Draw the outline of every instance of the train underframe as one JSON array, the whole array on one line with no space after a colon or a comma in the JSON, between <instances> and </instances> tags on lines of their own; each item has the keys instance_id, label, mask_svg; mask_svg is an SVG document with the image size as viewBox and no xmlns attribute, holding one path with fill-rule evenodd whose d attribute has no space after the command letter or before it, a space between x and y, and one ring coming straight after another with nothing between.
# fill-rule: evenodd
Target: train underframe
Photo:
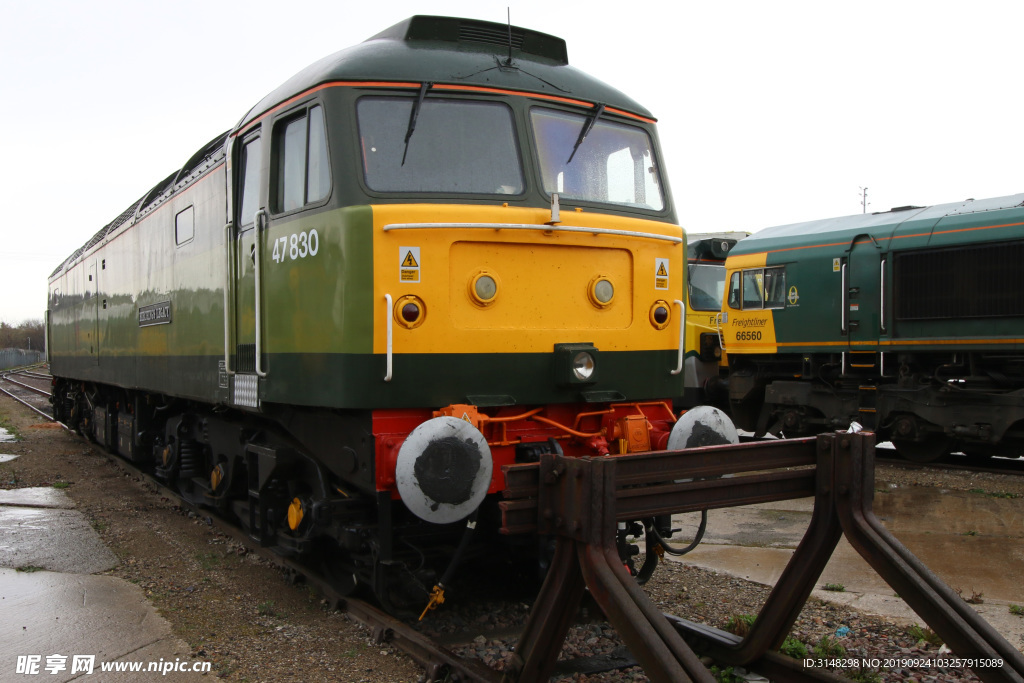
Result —
<instances>
[{"instance_id":1,"label":"train underframe","mask_svg":"<svg viewBox=\"0 0 1024 683\"><path fill-rule=\"evenodd\" d=\"M339 411L271 405L258 414L116 387L57 378L53 393L54 418L158 478L194 505L205 507L236 523L261 545L300 560L346 594L359 590L370 593L389 611L402 614L422 609L439 580L457 566L486 562L488 571L473 574L492 577L506 587L519 581L527 591L538 587L554 547L549 538L500 536L499 494L490 494L469 519L442 524L425 521L410 512L394 491L394 461L411 427L432 414L424 411ZM582 413L568 406L550 406L525 412L519 407L513 419L477 414L478 419L494 421L484 429L493 442L494 465L536 461L544 452L593 455L665 448L675 417L666 401L597 407L588 405ZM625 564L644 581L658 562L653 551L638 559L640 538L653 523L662 539L672 537L670 517L620 525L620 550ZM563 424L571 412L578 416L572 428Z\"/></svg>"},{"instance_id":2,"label":"train underframe","mask_svg":"<svg viewBox=\"0 0 1024 683\"><path fill-rule=\"evenodd\" d=\"M761 435L807 436L834 429L846 429L855 422L879 435L879 440L891 440L903 457L927 463L953 451L985 456L1008 455L1015 457L1024 452L1024 355L1012 353L970 352L951 353L850 352L834 354L787 355L734 358L729 378L730 407L737 426Z\"/></svg>"}]
</instances>

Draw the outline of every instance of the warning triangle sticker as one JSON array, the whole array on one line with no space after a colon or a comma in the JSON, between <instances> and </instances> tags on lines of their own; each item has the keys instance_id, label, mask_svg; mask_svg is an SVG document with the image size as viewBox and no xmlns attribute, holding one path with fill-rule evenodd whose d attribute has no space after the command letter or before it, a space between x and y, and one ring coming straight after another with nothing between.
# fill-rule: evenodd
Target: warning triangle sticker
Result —
<instances>
[{"instance_id":1,"label":"warning triangle sticker","mask_svg":"<svg viewBox=\"0 0 1024 683\"><path fill-rule=\"evenodd\" d=\"M464 413L461 419L466 422L472 424L472 420L468 414L468 412L464 412Z\"/></svg>"},{"instance_id":2,"label":"warning triangle sticker","mask_svg":"<svg viewBox=\"0 0 1024 683\"><path fill-rule=\"evenodd\" d=\"M659 263L659 265L656 276L659 277L667 277L668 275L667 270L664 263Z\"/></svg>"},{"instance_id":3,"label":"warning triangle sticker","mask_svg":"<svg viewBox=\"0 0 1024 683\"><path fill-rule=\"evenodd\" d=\"M412 251L410 250L406 255L402 262L401 267L408 268L419 268L419 265L416 260L414 256Z\"/></svg>"}]
</instances>

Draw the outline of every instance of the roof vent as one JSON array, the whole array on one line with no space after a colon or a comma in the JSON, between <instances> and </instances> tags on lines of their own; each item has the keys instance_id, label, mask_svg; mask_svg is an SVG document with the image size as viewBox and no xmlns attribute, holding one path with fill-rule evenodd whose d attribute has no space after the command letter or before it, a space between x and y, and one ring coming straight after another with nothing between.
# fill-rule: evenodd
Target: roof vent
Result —
<instances>
[{"instance_id":1,"label":"roof vent","mask_svg":"<svg viewBox=\"0 0 1024 683\"><path fill-rule=\"evenodd\" d=\"M481 50L498 54L507 54L509 50L510 28L507 24L451 17L416 15L374 36L369 40L386 39L412 41L440 41L458 43L468 49ZM548 59L560 64L568 64L566 44L562 38L512 25L511 30L512 49L524 55Z\"/></svg>"}]
</instances>

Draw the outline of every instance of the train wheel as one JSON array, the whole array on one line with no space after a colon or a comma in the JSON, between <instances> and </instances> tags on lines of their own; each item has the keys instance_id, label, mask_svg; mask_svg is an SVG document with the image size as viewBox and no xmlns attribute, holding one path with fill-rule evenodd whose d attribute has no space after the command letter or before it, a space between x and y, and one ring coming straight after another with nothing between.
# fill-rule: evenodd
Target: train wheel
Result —
<instances>
[{"instance_id":1,"label":"train wheel","mask_svg":"<svg viewBox=\"0 0 1024 683\"><path fill-rule=\"evenodd\" d=\"M936 435L927 437L921 441L917 441L898 439L893 439L893 443L898 453L907 460L918 463L927 463L935 461L944 456L949 454L952 445L949 437Z\"/></svg>"}]
</instances>

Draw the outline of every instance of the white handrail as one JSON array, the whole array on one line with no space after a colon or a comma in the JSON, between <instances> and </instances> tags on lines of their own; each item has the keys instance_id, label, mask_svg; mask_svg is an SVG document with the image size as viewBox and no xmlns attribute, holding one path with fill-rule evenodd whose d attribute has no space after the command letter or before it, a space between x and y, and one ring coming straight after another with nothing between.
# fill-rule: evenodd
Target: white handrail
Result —
<instances>
[{"instance_id":1,"label":"white handrail","mask_svg":"<svg viewBox=\"0 0 1024 683\"><path fill-rule=\"evenodd\" d=\"M232 223L226 223L225 230L226 270L224 286L224 359L226 372L229 376L235 374L230 365L230 306L229 301L232 282L233 254L233 239L231 233Z\"/></svg>"},{"instance_id":2,"label":"white handrail","mask_svg":"<svg viewBox=\"0 0 1024 683\"><path fill-rule=\"evenodd\" d=\"M386 374L384 378L384 382L390 382L393 375L393 327L392 310L393 302L391 294L385 294L386 306L386 328L387 332L386 339Z\"/></svg>"},{"instance_id":3,"label":"white handrail","mask_svg":"<svg viewBox=\"0 0 1024 683\"><path fill-rule=\"evenodd\" d=\"M683 238L670 236L616 229L559 225L555 226L549 225L502 223L396 223L383 226L383 231L400 230L441 229L462 229L531 230L545 232L561 231L634 237L679 243L683 243Z\"/></svg>"},{"instance_id":4,"label":"white handrail","mask_svg":"<svg viewBox=\"0 0 1024 683\"><path fill-rule=\"evenodd\" d=\"M683 371L684 357L685 329L685 305L683 301L679 300L674 300L674 304L678 305L680 310L679 333L678 345L677 366L670 374L677 375Z\"/></svg>"},{"instance_id":5,"label":"white handrail","mask_svg":"<svg viewBox=\"0 0 1024 683\"><path fill-rule=\"evenodd\" d=\"M262 288L261 275L261 252L260 217L266 215L265 210L261 209L256 212L254 219L254 272L255 294L255 372L260 377L266 377L267 373L262 368L261 303L261 292Z\"/></svg>"}]
</instances>

